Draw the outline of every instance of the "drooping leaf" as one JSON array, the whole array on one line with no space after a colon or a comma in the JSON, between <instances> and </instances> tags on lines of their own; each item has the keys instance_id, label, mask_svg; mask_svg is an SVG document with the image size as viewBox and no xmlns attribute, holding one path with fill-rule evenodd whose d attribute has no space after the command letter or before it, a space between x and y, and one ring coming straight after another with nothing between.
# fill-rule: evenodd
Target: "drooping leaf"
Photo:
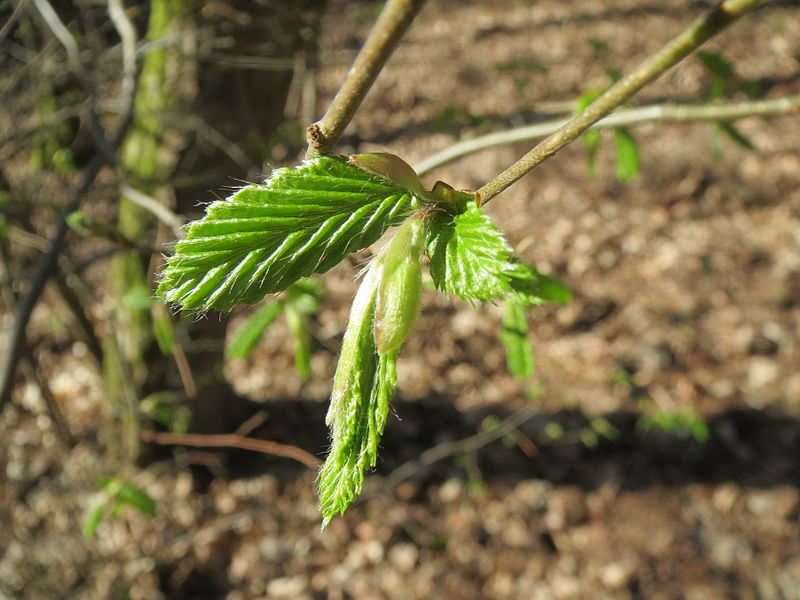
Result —
<instances>
[{"instance_id":1,"label":"drooping leaf","mask_svg":"<svg viewBox=\"0 0 800 600\"><path fill-rule=\"evenodd\" d=\"M288 288L285 293L285 298L295 308L302 313L308 315L316 314L319 310L321 302L325 295L325 287L317 278L306 278L300 280Z\"/></svg>"},{"instance_id":2,"label":"drooping leaf","mask_svg":"<svg viewBox=\"0 0 800 600\"><path fill-rule=\"evenodd\" d=\"M401 221L418 203L411 193L386 179L369 174L341 157L315 157L294 168L277 169L265 184L245 186L227 199L212 203L207 209L205 217L188 225L186 238L176 244L174 255L169 258L156 293L186 309L205 310L209 309L228 310L237 303L256 303L267 294L281 291L302 277L327 271L350 253L372 244L391 226Z\"/></svg>"},{"instance_id":3,"label":"drooping leaf","mask_svg":"<svg viewBox=\"0 0 800 600\"><path fill-rule=\"evenodd\" d=\"M252 351L267 329L275 320L283 309L285 303L281 300L276 300L267 303L258 309L245 323L236 333L226 349L226 354L229 359L242 359L247 357Z\"/></svg>"},{"instance_id":4,"label":"drooping leaf","mask_svg":"<svg viewBox=\"0 0 800 600\"><path fill-rule=\"evenodd\" d=\"M570 301L572 297L571 291L563 284L554 278L540 273L532 267L512 259L509 267L505 272L509 288L509 297L518 303L527 306L533 306L548 302L563 304Z\"/></svg>"},{"instance_id":5,"label":"drooping leaf","mask_svg":"<svg viewBox=\"0 0 800 600\"><path fill-rule=\"evenodd\" d=\"M343 341L341 355L336 371L330 405L326 420L331 429L331 449L320 472L319 483L320 508L324 528L336 514L342 514L362 488L365 470L376 465L378 444L386 422L390 398L396 384L396 351L379 357L373 335L375 303L382 270L380 262L374 261L363 280L352 306L350 318Z\"/></svg>"},{"instance_id":6,"label":"drooping leaf","mask_svg":"<svg viewBox=\"0 0 800 600\"><path fill-rule=\"evenodd\" d=\"M97 531L97 529L105 513L106 507L105 501L100 501L91 507L84 519L83 528L82 532L85 539L89 539L94 537Z\"/></svg>"},{"instance_id":7,"label":"drooping leaf","mask_svg":"<svg viewBox=\"0 0 800 600\"><path fill-rule=\"evenodd\" d=\"M743 134L731 122L720 122L718 125L719 130L723 132L734 142L738 145L748 150L754 150L757 148L750 139Z\"/></svg>"},{"instance_id":8,"label":"drooping leaf","mask_svg":"<svg viewBox=\"0 0 800 600\"><path fill-rule=\"evenodd\" d=\"M714 101L724 96L729 85L736 80L736 75L733 66L721 54L705 51L699 51L697 54L698 57L711 74L711 81L708 96L708 101Z\"/></svg>"},{"instance_id":9,"label":"drooping leaf","mask_svg":"<svg viewBox=\"0 0 800 600\"><path fill-rule=\"evenodd\" d=\"M586 163L589 177L595 177L596 173L596 159L601 139L601 132L597 129L589 129L581 136L587 151Z\"/></svg>"},{"instance_id":10,"label":"drooping leaf","mask_svg":"<svg viewBox=\"0 0 800 600\"><path fill-rule=\"evenodd\" d=\"M468 203L464 211L454 217L446 213L439 214L432 218L428 243L428 253L431 259L430 272L437 289L454 294L467 301L487 301L501 297L509 287L504 274L510 258L511 248L499 230L473 201Z\"/></svg>"},{"instance_id":11,"label":"drooping leaf","mask_svg":"<svg viewBox=\"0 0 800 600\"><path fill-rule=\"evenodd\" d=\"M299 376L304 381L309 379L311 375L311 340L307 315L299 311L292 303L286 304L286 320L294 341L295 367Z\"/></svg>"},{"instance_id":12,"label":"drooping leaf","mask_svg":"<svg viewBox=\"0 0 800 600\"><path fill-rule=\"evenodd\" d=\"M125 482L120 482L119 486L114 495L118 502L130 506L134 508L143 514L150 516L155 515L156 503L154 499L142 489Z\"/></svg>"},{"instance_id":13,"label":"drooping leaf","mask_svg":"<svg viewBox=\"0 0 800 600\"><path fill-rule=\"evenodd\" d=\"M506 355L506 362L509 370L516 379L526 379L534 374L535 365L534 354L528 336L528 323L524 305L511 300L506 302L505 311L500 338L505 347Z\"/></svg>"},{"instance_id":14,"label":"drooping leaf","mask_svg":"<svg viewBox=\"0 0 800 600\"><path fill-rule=\"evenodd\" d=\"M638 145L633 137L627 129L619 127L614 129L614 139L616 150L616 176L621 181L626 181L632 178L639 172L640 166Z\"/></svg>"},{"instance_id":15,"label":"drooping leaf","mask_svg":"<svg viewBox=\"0 0 800 600\"><path fill-rule=\"evenodd\" d=\"M175 334L172 322L166 306L162 304L152 307L151 311L152 317L152 325L154 336L160 349L163 354L168 355L172 352L175 344Z\"/></svg>"}]
</instances>

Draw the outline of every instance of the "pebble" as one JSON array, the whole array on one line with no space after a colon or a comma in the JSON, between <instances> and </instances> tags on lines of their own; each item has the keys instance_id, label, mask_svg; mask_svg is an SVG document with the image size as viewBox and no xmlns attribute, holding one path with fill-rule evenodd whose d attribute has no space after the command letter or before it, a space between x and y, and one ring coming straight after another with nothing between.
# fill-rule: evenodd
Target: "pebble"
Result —
<instances>
[{"instance_id":1,"label":"pebble","mask_svg":"<svg viewBox=\"0 0 800 600\"><path fill-rule=\"evenodd\" d=\"M604 585L612 589L619 589L625 587L630 581L635 572L635 565L627 561L616 561L604 566L601 571L600 577Z\"/></svg>"},{"instance_id":2,"label":"pebble","mask_svg":"<svg viewBox=\"0 0 800 600\"><path fill-rule=\"evenodd\" d=\"M407 573L411 572L417 562L419 555L418 547L410 543L400 543L391 547L387 557L389 562L396 568L403 573Z\"/></svg>"},{"instance_id":3,"label":"pebble","mask_svg":"<svg viewBox=\"0 0 800 600\"><path fill-rule=\"evenodd\" d=\"M308 578L304 575L297 575L295 576L289 576L273 579L267 583L267 594L272 597L296 598L300 594L308 588Z\"/></svg>"},{"instance_id":4,"label":"pebble","mask_svg":"<svg viewBox=\"0 0 800 600\"><path fill-rule=\"evenodd\" d=\"M762 357L754 357L749 360L746 373L747 384L750 388L755 389L763 387L772 384L778 379L780 371L778 365L772 360Z\"/></svg>"},{"instance_id":5,"label":"pebble","mask_svg":"<svg viewBox=\"0 0 800 600\"><path fill-rule=\"evenodd\" d=\"M746 503L747 509L755 515L761 518L788 519L797 508L800 494L797 489L787 486L761 491L752 491L748 493Z\"/></svg>"}]
</instances>

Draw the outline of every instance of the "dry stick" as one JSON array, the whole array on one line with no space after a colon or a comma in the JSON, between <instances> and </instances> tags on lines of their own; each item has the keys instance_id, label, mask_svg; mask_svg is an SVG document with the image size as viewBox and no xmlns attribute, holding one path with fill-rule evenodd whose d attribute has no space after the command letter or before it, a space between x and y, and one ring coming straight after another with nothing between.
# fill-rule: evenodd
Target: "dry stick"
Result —
<instances>
[{"instance_id":1,"label":"dry stick","mask_svg":"<svg viewBox=\"0 0 800 600\"><path fill-rule=\"evenodd\" d=\"M725 0L694 22L690 26L643 63L633 72L613 85L595 101L499 175L478 190L480 197L485 202L497 195L538 165L552 156L583 133L594 123L602 118L668 69L687 56L709 39L764 1L762 0Z\"/></svg>"},{"instance_id":2,"label":"dry stick","mask_svg":"<svg viewBox=\"0 0 800 600\"><path fill-rule=\"evenodd\" d=\"M21 15L24 9L27 4L28 0L19 0L7 22L0 29L0 43L11 30Z\"/></svg>"},{"instance_id":3,"label":"dry stick","mask_svg":"<svg viewBox=\"0 0 800 600\"><path fill-rule=\"evenodd\" d=\"M330 154L364 98L401 38L426 0L389 0L386 4L355 60L343 83L322 119L310 126L307 131L308 155L323 154Z\"/></svg>"},{"instance_id":4,"label":"dry stick","mask_svg":"<svg viewBox=\"0 0 800 600\"><path fill-rule=\"evenodd\" d=\"M137 69L134 52L129 52L130 43L123 43L123 108L111 138L100 145L100 150L89 162L81 179L64 206L56 231L51 239L48 249L40 258L31 279L30 287L19 303L5 352L0 359L0 410L10 398L16 369L19 360L28 322L52 272L56 268L59 253L70 228L65 218L78 207L84 195L88 192L106 161L114 159L106 151L108 147L115 149L120 145L133 118L134 97L136 92ZM115 19L128 20L123 10ZM134 31L132 27L119 34L127 36ZM35 2L38 8L50 6L45 2ZM60 23L56 15L55 22ZM94 107L90 110L94 115Z\"/></svg>"},{"instance_id":5,"label":"dry stick","mask_svg":"<svg viewBox=\"0 0 800 600\"><path fill-rule=\"evenodd\" d=\"M235 434L180 434L146 431L141 431L140 436L143 441L150 442L161 445L178 445L207 448L212 447L228 447L249 450L293 459L316 471L321 465L321 461L309 453L298 447L265 440L259 440Z\"/></svg>"},{"instance_id":6,"label":"dry stick","mask_svg":"<svg viewBox=\"0 0 800 600\"><path fill-rule=\"evenodd\" d=\"M418 459L409 461L400 466L390 473L383 481L381 487L383 491L389 491L399 483L417 473L424 468L446 458L475 451L508 434L541 412L538 407L527 407L512 414L499 424L496 428L476 434L467 438L437 445L423 452Z\"/></svg>"},{"instance_id":7,"label":"dry stick","mask_svg":"<svg viewBox=\"0 0 800 600\"><path fill-rule=\"evenodd\" d=\"M789 114L800 111L800 94L786 97L768 100L717 105L697 105L663 104L645 106L616 112L593 124L589 129L605 129L654 122L673 122L728 121L742 118L772 116ZM551 134L567 123L569 119L558 119L484 135L452 145L426 158L414 167L416 172L421 175L439 166L476 152L497 146L544 137Z\"/></svg>"}]
</instances>

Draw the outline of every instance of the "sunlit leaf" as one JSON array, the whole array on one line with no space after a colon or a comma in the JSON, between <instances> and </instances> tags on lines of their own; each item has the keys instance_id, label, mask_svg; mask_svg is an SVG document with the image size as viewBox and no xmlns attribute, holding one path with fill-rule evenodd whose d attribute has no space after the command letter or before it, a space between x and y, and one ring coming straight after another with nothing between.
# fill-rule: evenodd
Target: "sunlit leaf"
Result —
<instances>
[{"instance_id":1,"label":"sunlit leaf","mask_svg":"<svg viewBox=\"0 0 800 600\"><path fill-rule=\"evenodd\" d=\"M627 129L623 128L614 128L614 139L616 150L616 174L618 179L622 181L626 181L632 178L639 172L640 166L638 145L633 137Z\"/></svg>"},{"instance_id":2,"label":"sunlit leaf","mask_svg":"<svg viewBox=\"0 0 800 600\"><path fill-rule=\"evenodd\" d=\"M331 448L319 475L319 496L324 528L336 514L342 514L362 488L365 470L376 465L378 445L387 419L390 398L396 383L396 351L379 357L373 336L375 302L380 281L380 268L373 263L363 280L352 306L349 323L343 340L341 356L336 371L330 405L326 419L331 431Z\"/></svg>"},{"instance_id":3,"label":"sunlit leaf","mask_svg":"<svg viewBox=\"0 0 800 600\"><path fill-rule=\"evenodd\" d=\"M167 300L187 309L205 310L209 309L228 310L237 303L256 303L267 294L281 291L302 277L327 271L350 253L372 244L392 225L398 223L413 210L418 201L409 192L384 178L369 174L340 157L315 157L294 168L276 169L266 184L245 186L227 199L209 204L204 218L188 224L186 238L178 242L161 277L157 293Z\"/></svg>"},{"instance_id":4,"label":"sunlit leaf","mask_svg":"<svg viewBox=\"0 0 800 600\"><path fill-rule=\"evenodd\" d=\"M275 320L283 309L284 305L283 300L274 300L262 306L251 316L245 322L243 326L239 328L226 349L226 356L230 359L242 359L247 357L252 351L268 328Z\"/></svg>"},{"instance_id":5,"label":"sunlit leaf","mask_svg":"<svg viewBox=\"0 0 800 600\"><path fill-rule=\"evenodd\" d=\"M506 355L506 362L509 370L516 379L525 379L534 375L535 365L534 354L528 336L528 323L524 306L514 301L506 301L505 311L500 338L505 347Z\"/></svg>"}]
</instances>

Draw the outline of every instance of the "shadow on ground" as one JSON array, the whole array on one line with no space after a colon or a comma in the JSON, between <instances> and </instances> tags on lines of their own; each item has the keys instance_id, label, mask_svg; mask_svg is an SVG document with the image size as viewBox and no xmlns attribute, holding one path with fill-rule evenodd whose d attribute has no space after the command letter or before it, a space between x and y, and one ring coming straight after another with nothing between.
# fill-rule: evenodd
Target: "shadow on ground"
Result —
<instances>
[{"instance_id":1,"label":"shadow on ground","mask_svg":"<svg viewBox=\"0 0 800 600\"><path fill-rule=\"evenodd\" d=\"M708 418L708 440L700 443L687 432L643 431L637 425L642 414L634 412L618 412L602 415L589 415L573 410L536 414L516 430L516 443L513 435L488 443L476 452L481 475L485 482L501 481L509 483L526 479L538 479L591 490L610 483L622 490L642 489L651 486L681 486L692 482L728 483L765 488L780 485L800 485L800 421L777 412L735 408ZM504 419L511 413L495 406L459 413L444 398L425 402L395 402L382 442L381 459L374 475L387 476L404 463L417 460L428 448L466 438L484 430L486 419ZM269 415L265 423L249 435L253 437L295 445L323 458L328 438L324 423L327 405L293 400L279 400L258 406ZM238 450L223 450L219 454L226 478L242 478L268 473L290 481L306 468L291 460ZM419 468L412 477L427 486L449 478L467 476L456 460L450 457ZM592 447L579 437L600 416L614 428L614 440L600 436ZM550 437L555 425L564 432L560 440ZM195 469L201 480L209 481L212 474Z\"/></svg>"}]
</instances>

